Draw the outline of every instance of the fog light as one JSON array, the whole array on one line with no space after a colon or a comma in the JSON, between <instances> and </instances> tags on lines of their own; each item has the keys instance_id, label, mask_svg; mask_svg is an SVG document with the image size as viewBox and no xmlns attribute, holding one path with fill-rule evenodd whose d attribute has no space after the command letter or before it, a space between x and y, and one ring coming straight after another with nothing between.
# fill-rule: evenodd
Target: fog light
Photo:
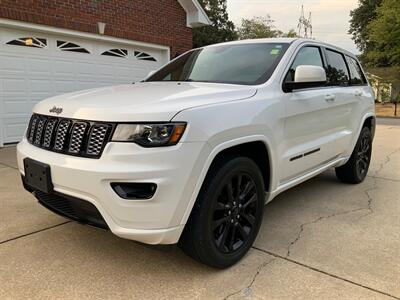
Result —
<instances>
[{"instance_id":1,"label":"fog light","mask_svg":"<svg viewBox=\"0 0 400 300\"><path fill-rule=\"evenodd\" d=\"M131 200L150 199L154 194L156 190L157 186L156 184L152 183L111 183L111 186L113 189L121 198Z\"/></svg>"}]
</instances>

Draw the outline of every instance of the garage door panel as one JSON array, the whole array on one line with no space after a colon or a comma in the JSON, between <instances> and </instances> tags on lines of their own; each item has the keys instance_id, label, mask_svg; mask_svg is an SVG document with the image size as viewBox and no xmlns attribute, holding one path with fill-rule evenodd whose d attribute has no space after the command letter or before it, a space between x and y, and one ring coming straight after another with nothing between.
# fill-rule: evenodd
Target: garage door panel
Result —
<instances>
[{"instance_id":1,"label":"garage door panel","mask_svg":"<svg viewBox=\"0 0 400 300\"><path fill-rule=\"evenodd\" d=\"M157 69L166 59L167 52L150 48L146 48L124 45L116 43L101 41L85 40L81 38L64 37L41 33L24 32L23 30L15 31L11 29L0 28L1 33L0 40L0 129L0 147L2 143L14 142L20 140L30 116L32 108L37 102L55 95L81 90L133 82L141 80L148 75L149 71ZM4 45L10 40L33 35L33 37L46 38L47 44L44 48L37 48L20 46ZM72 42L88 50L91 54L66 51L57 46L57 40ZM102 55L102 53L111 49L127 49L127 56L115 57ZM135 55L135 51L144 52L151 55L159 61L153 62L139 60Z\"/></svg>"},{"instance_id":2,"label":"garage door panel","mask_svg":"<svg viewBox=\"0 0 400 300\"><path fill-rule=\"evenodd\" d=\"M28 72L32 75L41 75L50 76L53 72L52 65L52 61L47 58L37 59L33 58L29 58L28 61Z\"/></svg>"},{"instance_id":3,"label":"garage door panel","mask_svg":"<svg viewBox=\"0 0 400 300\"><path fill-rule=\"evenodd\" d=\"M2 59L1 60L1 70L2 74L6 75L11 74L9 75L15 74L20 75L20 74L25 72L25 68L26 64L25 64L24 60L19 57L7 55L4 55Z\"/></svg>"},{"instance_id":4,"label":"garage door panel","mask_svg":"<svg viewBox=\"0 0 400 300\"><path fill-rule=\"evenodd\" d=\"M3 84L3 89L4 93L11 93L9 94L17 93L21 93L25 94L26 88L26 81L25 79L11 78L4 78L3 80L2 78Z\"/></svg>"},{"instance_id":5,"label":"garage door panel","mask_svg":"<svg viewBox=\"0 0 400 300\"><path fill-rule=\"evenodd\" d=\"M132 68L126 67L116 67L116 75L120 77L128 77L132 76Z\"/></svg>"},{"instance_id":6,"label":"garage door panel","mask_svg":"<svg viewBox=\"0 0 400 300\"><path fill-rule=\"evenodd\" d=\"M76 87L75 80L53 80L53 83L55 94L60 94L72 92L76 90Z\"/></svg>"},{"instance_id":7,"label":"garage door panel","mask_svg":"<svg viewBox=\"0 0 400 300\"><path fill-rule=\"evenodd\" d=\"M112 65L101 64L97 64L95 65L96 75L97 73L99 77L105 77L109 78L113 76L114 74L114 69Z\"/></svg>"},{"instance_id":8,"label":"garage door panel","mask_svg":"<svg viewBox=\"0 0 400 300\"><path fill-rule=\"evenodd\" d=\"M53 92L52 80L48 79L37 79L33 80L29 80L30 88L30 93L43 93L50 94L50 96Z\"/></svg>"},{"instance_id":9,"label":"garage door panel","mask_svg":"<svg viewBox=\"0 0 400 300\"><path fill-rule=\"evenodd\" d=\"M5 114L16 113L20 113L26 111L30 104L30 102L27 97L28 96L24 93L3 93L4 100L3 103L3 110Z\"/></svg>"},{"instance_id":10,"label":"garage door panel","mask_svg":"<svg viewBox=\"0 0 400 300\"><path fill-rule=\"evenodd\" d=\"M58 77L61 76L66 76L71 77L69 76L74 76L75 71L74 66L74 61L62 60L58 59L54 59L53 61L54 67L54 75Z\"/></svg>"},{"instance_id":11,"label":"garage door panel","mask_svg":"<svg viewBox=\"0 0 400 300\"><path fill-rule=\"evenodd\" d=\"M13 101L12 100L4 102L4 112L7 114L18 114L18 113L27 109L31 109L33 108L33 104L29 101L20 100L20 101L17 100Z\"/></svg>"},{"instance_id":12,"label":"garage door panel","mask_svg":"<svg viewBox=\"0 0 400 300\"><path fill-rule=\"evenodd\" d=\"M96 64L95 62L91 63L85 62L75 62L76 69L78 77L80 75L91 75L96 74Z\"/></svg>"},{"instance_id":13,"label":"garage door panel","mask_svg":"<svg viewBox=\"0 0 400 300\"><path fill-rule=\"evenodd\" d=\"M77 82L78 89L81 90L85 90L90 89L94 87L101 87L115 85L115 82L111 81L96 81L98 82L90 81L86 82L82 81L78 83Z\"/></svg>"},{"instance_id":14,"label":"garage door panel","mask_svg":"<svg viewBox=\"0 0 400 300\"><path fill-rule=\"evenodd\" d=\"M94 74L77 74L76 78L76 82L85 81L89 81L96 82L99 77L99 79L103 78L98 76ZM107 77L103 77L104 78L108 79Z\"/></svg>"},{"instance_id":15,"label":"garage door panel","mask_svg":"<svg viewBox=\"0 0 400 300\"><path fill-rule=\"evenodd\" d=\"M27 124L29 121L30 116L28 114L24 116L18 115L10 115L4 118L3 123L4 121L4 143L9 143L14 142L20 140L22 135L25 131Z\"/></svg>"},{"instance_id":16,"label":"garage door panel","mask_svg":"<svg viewBox=\"0 0 400 300\"><path fill-rule=\"evenodd\" d=\"M54 96L56 94L54 93L37 93L35 94L31 94L30 97L30 103L32 103L32 107L39 102L50 97ZM29 111L31 111L30 109Z\"/></svg>"}]
</instances>

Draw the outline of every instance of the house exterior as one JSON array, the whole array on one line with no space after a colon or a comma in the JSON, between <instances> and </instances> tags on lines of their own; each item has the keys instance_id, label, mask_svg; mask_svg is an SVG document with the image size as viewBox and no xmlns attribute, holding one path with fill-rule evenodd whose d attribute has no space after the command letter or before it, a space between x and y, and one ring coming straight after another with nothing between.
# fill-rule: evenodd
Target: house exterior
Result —
<instances>
[{"instance_id":1,"label":"house exterior","mask_svg":"<svg viewBox=\"0 0 400 300\"><path fill-rule=\"evenodd\" d=\"M375 101L379 103L384 103L391 102L393 90L392 87L392 83L388 82L385 82L384 79L376 75L367 72L366 74L369 81L374 92L375 96Z\"/></svg>"},{"instance_id":2,"label":"house exterior","mask_svg":"<svg viewBox=\"0 0 400 300\"><path fill-rule=\"evenodd\" d=\"M89 0L20 0L0 0L0 146L19 141L25 129L32 107L40 100L59 94L96 87L134 82L144 78L151 71L160 67L171 58L192 48L192 28L208 25L209 20L197 0L119 0L111 1Z\"/></svg>"}]
</instances>

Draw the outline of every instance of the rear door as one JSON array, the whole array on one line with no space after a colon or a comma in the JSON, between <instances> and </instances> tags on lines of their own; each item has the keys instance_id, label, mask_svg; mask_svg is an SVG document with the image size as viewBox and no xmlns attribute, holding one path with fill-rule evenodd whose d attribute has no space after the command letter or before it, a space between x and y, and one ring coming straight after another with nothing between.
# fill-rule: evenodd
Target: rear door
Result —
<instances>
[{"instance_id":1,"label":"rear door","mask_svg":"<svg viewBox=\"0 0 400 300\"><path fill-rule=\"evenodd\" d=\"M359 122L360 117L360 107L359 102L362 92L355 86L353 86L350 80L350 72L355 70L350 69L344 54L333 49L325 48L325 52L327 61L327 75L328 83L331 88L331 92L334 96L334 97L330 104L331 109L330 112L330 117L336 121L332 125L332 134L334 134L335 145L334 143L335 150L338 155L342 155L347 152L349 146L350 146L354 132L354 122Z\"/></svg>"},{"instance_id":2,"label":"rear door","mask_svg":"<svg viewBox=\"0 0 400 300\"><path fill-rule=\"evenodd\" d=\"M371 110L370 105L374 105L371 102L371 96L372 98L371 90L363 73L359 63L355 58L347 55L345 55L346 61L349 69L350 75L350 85L347 89L348 98L353 98L352 104L353 104L351 117L348 123L349 129L353 134L353 142L355 137L354 135L358 134L358 129L363 116L366 110ZM347 151L353 144L350 140L347 146Z\"/></svg>"}]
</instances>

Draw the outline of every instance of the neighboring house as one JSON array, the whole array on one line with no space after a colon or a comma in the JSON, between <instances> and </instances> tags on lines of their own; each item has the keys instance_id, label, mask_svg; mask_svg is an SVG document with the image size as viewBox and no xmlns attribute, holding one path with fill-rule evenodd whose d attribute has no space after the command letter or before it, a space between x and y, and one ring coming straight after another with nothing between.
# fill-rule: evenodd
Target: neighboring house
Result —
<instances>
[{"instance_id":1,"label":"neighboring house","mask_svg":"<svg viewBox=\"0 0 400 300\"><path fill-rule=\"evenodd\" d=\"M382 103L391 102L392 90L392 84L387 82L382 78L376 75L367 72L366 74L373 90L375 95L375 101L379 103Z\"/></svg>"},{"instance_id":2,"label":"neighboring house","mask_svg":"<svg viewBox=\"0 0 400 300\"><path fill-rule=\"evenodd\" d=\"M62 0L40 0L30 1L0 0L0 146L20 140L29 118L32 107L39 101L57 94L96 87L134 82L144 78L151 71L160 67L171 58L192 48L192 28L209 24L209 19L196 0L144 0L140 1L126 0L103 1L93 0L68 1Z\"/></svg>"}]
</instances>

